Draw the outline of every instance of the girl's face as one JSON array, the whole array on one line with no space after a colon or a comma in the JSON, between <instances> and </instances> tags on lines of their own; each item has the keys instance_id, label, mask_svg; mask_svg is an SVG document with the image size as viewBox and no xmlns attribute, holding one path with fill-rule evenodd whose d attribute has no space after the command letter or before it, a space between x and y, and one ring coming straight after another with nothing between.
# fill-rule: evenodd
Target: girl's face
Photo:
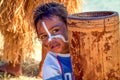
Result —
<instances>
[{"instance_id":1,"label":"girl's face","mask_svg":"<svg viewBox=\"0 0 120 80\"><path fill-rule=\"evenodd\" d=\"M51 41L47 40L50 38L50 34L52 36L62 35L66 41L68 40L68 35L67 28L64 22L62 21L61 20L59 17L55 16L52 16L48 18L43 18L43 20L39 20L37 24L37 28L38 36L41 40L43 44L43 46L44 46L50 51L57 53L63 53L61 54L69 53L69 47L68 43L69 42L64 42L64 40L58 37L55 37L50 40ZM44 22L46 27L48 31L49 32L46 31L43 24L41 23Z\"/></svg>"}]
</instances>

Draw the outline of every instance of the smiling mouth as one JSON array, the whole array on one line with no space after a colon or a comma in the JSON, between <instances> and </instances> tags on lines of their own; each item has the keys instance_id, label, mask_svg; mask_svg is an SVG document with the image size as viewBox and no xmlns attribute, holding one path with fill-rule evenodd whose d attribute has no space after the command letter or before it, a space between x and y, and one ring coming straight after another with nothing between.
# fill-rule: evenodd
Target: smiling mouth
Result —
<instances>
[{"instance_id":1,"label":"smiling mouth","mask_svg":"<svg viewBox=\"0 0 120 80\"><path fill-rule=\"evenodd\" d=\"M53 44L51 47L52 50L56 50L56 49L60 48L60 44Z\"/></svg>"}]
</instances>

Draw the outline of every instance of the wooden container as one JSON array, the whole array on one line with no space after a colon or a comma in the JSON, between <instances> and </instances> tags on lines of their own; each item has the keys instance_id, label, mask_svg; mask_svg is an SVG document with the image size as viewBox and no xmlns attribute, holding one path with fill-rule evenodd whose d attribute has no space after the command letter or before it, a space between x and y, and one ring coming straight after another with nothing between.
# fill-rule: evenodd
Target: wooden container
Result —
<instances>
[{"instance_id":1,"label":"wooden container","mask_svg":"<svg viewBox=\"0 0 120 80\"><path fill-rule=\"evenodd\" d=\"M118 14L117 12L109 11L98 11L96 12L88 12L73 14L68 16L68 26L70 50L71 55L73 72L75 79L76 80L120 80L120 55L119 48L120 50L119 41L119 19Z\"/></svg>"}]
</instances>

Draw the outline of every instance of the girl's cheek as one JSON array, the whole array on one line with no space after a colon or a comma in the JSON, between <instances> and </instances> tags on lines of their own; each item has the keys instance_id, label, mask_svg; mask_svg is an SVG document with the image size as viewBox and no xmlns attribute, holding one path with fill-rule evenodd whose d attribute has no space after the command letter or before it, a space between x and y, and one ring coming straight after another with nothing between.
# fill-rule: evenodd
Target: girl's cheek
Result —
<instances>
[{"instance_id":1,"label":"girl's cheek","mask_svg":"<svg viewBox=\"0 0 120 80\"><path fill-rule=\"evenodd\" d=\"M48 42L44 42L42 43L43 45L44 46L48 48Z\"/></svg>"}]
</instances>

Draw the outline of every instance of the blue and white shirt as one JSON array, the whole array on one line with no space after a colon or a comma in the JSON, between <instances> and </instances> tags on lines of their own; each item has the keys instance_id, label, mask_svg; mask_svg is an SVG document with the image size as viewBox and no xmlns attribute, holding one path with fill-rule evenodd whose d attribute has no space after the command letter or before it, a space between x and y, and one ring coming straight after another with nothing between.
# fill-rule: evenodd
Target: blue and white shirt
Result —
<instances>
[{"instance_id":1,"label":"blue and white shirt","mask_svg":"<svg viewBox=\"0 0 120 80\"><path fill-rule=\"evenodd\" d=\"M48 52L48 53L45 60L43 65L42 74L43 80L72 80L73 76L72 78L73 73L72 75L72 70L71 63L70 54L56 54L52 52Z\"/></svg>"}]
</instances>

